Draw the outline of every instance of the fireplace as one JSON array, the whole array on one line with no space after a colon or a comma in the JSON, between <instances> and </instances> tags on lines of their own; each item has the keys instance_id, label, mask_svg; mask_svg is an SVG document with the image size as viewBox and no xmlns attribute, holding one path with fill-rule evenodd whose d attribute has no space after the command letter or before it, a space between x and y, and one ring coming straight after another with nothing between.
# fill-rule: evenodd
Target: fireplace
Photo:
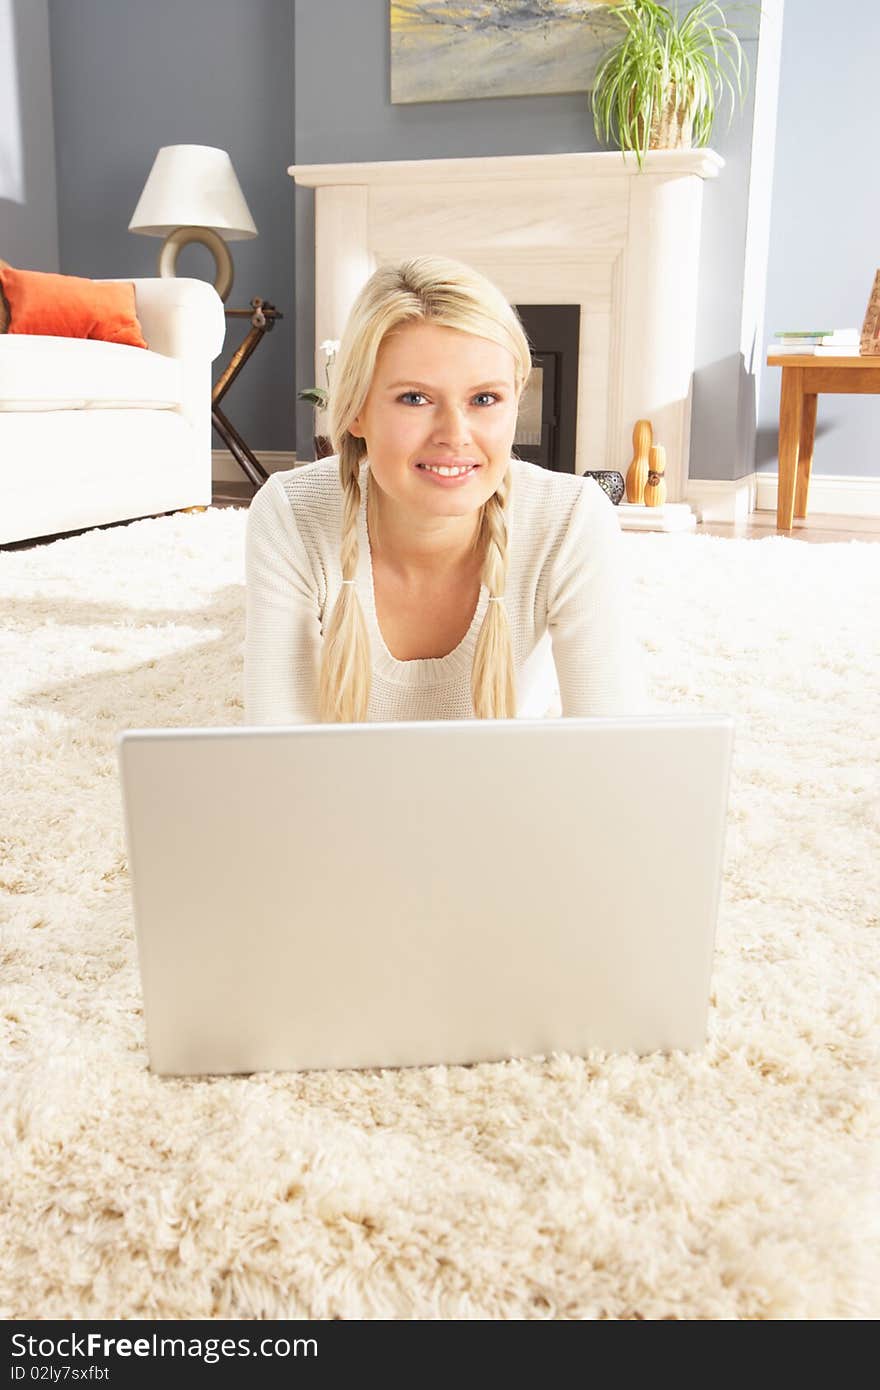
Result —
<instances>
[{"instance_id":1,"label":"fireplace","mask_svg":"<svg viewBox=\"0 0 880 1390\"><path fill-rule=\"evenodd\" d=\"M533 397L529 415L523 409L521 455L562 471L628 470L635 421L650 419L656 441L666 448L668 502L686 502L703 179L715 177L724 162L709 149L649 151L640 170L634 156L605 152L290 166L296 185L315 190L315 363L297 369L303 382L321 379L320 341L339 338L356 294L377 266L437 250L482 270L527 320L537 314L530 336L539 361L541 411ZM575 358L545 338L539 312L556 307L578 310ZM568 384L568 359L573 360L577 386Z\"/></svg>"},{"instance_id":2,"label":"fireplace","mask_svg":"<svg viewBox=\"0 0 880 1390\"><path fill-rule=\"evenodd\" d=\"M514 453L521 458L554 471L575 473L578 381L578 346L580 327L580 305L514 305L530 342L533 369L521 401L513 445Z\"/></svg>"}]
</instances>

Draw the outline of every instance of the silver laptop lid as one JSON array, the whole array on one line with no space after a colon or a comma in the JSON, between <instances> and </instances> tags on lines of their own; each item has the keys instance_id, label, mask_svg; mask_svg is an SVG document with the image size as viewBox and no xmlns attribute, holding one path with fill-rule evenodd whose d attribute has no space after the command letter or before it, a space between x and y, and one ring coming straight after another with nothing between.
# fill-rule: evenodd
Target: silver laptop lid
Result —
<instances>
[{"instance_id":1,"label":"silver laptop lid","mask_svg":"<svg viewBox=\"0 0 880 1390\"><path fill-rule=\"evenodd\" d=\"M598 1048L639 1052L704 1045L713 944L720 892L734 721L729 715L669 715L612 719L461 721L252 728L131 730L117 739L150 1065L168 1074L461 1063Z\"/></svg>"}]
</instances>

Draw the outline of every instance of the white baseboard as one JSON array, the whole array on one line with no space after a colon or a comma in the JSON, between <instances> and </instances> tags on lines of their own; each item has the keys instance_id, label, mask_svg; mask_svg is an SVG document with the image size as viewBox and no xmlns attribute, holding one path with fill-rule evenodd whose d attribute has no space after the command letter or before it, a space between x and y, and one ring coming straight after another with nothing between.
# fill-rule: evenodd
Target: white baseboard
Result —
<instances>
[{"instance_id":1,"label":"white baseboard","mask_svg":"<svg viewBox=\"0 0 880 1390\"><path fill-rule=\"evenodd\" d=\"M223 481L247 482L247 476L230 452L226 448L212 449L212 478L214 482ZM268 473L292 469L297 463L296 454L291 451L254 451L257 458Z\"/></svg>"},{"instance_id":2,"label":"white baseboard","mask_svg":"<svg viewBox=\"0 0 880 1390\"><path fill-rule=\"evenodd\" d=\"M755 512L777 513L778 473L761 472L748 475L736 480L712 480L688 479L686 486L686 500L693 508L700 522L742 522ZM821 516L860 518L867 520L880 520L880 477L855 477L812 474L810 482L807 520Z\"/></svg>"},{"instance_id":3,"label":"white baseboard","mask_svg":"<svg viewBox=\"0 0 880 1390\"><path fill-rule=\"evenodd\" d=\"M825 476L812 474L809 488L808 518L813 514L880 519L880 477ZM778 474L760 473L756 475L758 484L757 510L776 511L777 503Z\"/></svg>"}]
</instances>

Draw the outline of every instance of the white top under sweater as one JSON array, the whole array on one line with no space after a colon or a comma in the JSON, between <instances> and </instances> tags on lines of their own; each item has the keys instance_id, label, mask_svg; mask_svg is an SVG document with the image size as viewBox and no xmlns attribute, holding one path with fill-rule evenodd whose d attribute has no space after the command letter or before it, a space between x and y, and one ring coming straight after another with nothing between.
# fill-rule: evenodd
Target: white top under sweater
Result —
<instances>
[{"instance_id":1,"label":"white top under sweater","mask_svg":"<svg viewBox=\"0 0 880 1390\"><path fill-rule=\"evenodd\" d=\"M631 625L630 580L614 505L595 479L551 470L511 457L511 489L507 510L509 563L505 602L513 642L518 717L639 715L649 710L641 653ZM318 679L323 627L341 590L340 542L343 502L337 455L271 475L250 503L246 534L246 637L244 647L245 725L285 725L318 722ZM443 657L400 661L389 652L378 625L366 517L369 461L362 460L356 586L370 638L372 678L368 721L474 719L470 682L474 650L488 604L488 592L483 585L469 630L455 649Z\"/></svg>"}]
</instances>

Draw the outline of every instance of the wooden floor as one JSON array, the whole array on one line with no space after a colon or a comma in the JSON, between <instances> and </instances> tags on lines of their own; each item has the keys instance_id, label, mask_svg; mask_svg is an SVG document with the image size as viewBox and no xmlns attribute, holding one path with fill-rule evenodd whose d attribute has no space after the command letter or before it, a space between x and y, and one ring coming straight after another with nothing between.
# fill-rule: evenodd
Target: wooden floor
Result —
<instances>
[{"instance_id":1,"label":"wooden floor","mask_svg":"<svg viewBox=\"0 0 880 1390\"><path fill-rule=\"evenodd\" d=\"M735 523L697 523L695 533L729 538L760 539L767 536L786 535L789 539L814 543L855 540L880 543L880 519L831 515L818 515L795 521L791 533L781 533L777 531L775 512L753 512L746 521Z\"/></svg>"},{"instance_id":2,"label":"wooden floor","mask_svg":"<svg viewBox=\"0 0 880 1390\"><path fill-rule=\"evenodd\" d=\"M880 542L880 518L851 517L819 514L795 522L788 539L816 543L857 540ZM698 534L740 539L757 539L777 535L775 512L753 512L747 520L735 523L697 523L694 534ZM215 507L247 507L254 494L254 488L244 479L240 482L216 482L211 503ZM15 551L34 548L59 537L46 537L14 543L0 548L5 551Z\"/></svg>"}]
</instances>

